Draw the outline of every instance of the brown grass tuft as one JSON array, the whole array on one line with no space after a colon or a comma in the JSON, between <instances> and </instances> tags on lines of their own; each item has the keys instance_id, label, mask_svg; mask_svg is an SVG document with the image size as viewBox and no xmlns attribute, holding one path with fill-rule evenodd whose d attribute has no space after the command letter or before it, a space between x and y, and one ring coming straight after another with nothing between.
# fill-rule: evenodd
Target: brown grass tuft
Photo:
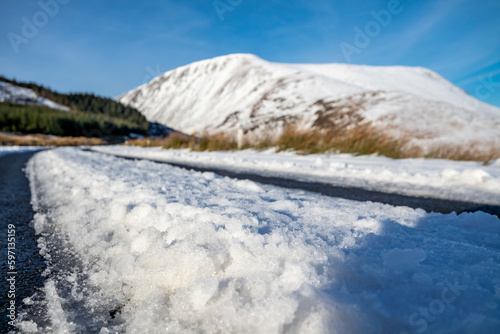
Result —
<instances>
[{"instance_id":1,"label":"brown grass tuft","mask_svg":"<svg viewBox=\"0 0 500 334\"><path fill-rule=\"evenodd\" d=\"M421 155L426 158L432 158L467 161L481 161L486 164L495 159L500 159L500 146L498 145L491 144L489 148L485 150L483 145L479 143L471 143L465 146L461 145L447 145L445 144L435 145L429 149L426 153Z\"/></svg>"},{"instance_id":2,"label":"brown grass tuft","mask_svg":"<svg viewBox=\"0 0 500 334\"><path fill-rule=\"evenodd\" d=\"M236 139L232 136L220 132L212 135L203 134L197 143L192 149L196 151L219 151L236 150L238 147Z\"/></svg>"},{"instance_id":3,"label":"brown grass tuft","mask_svg":"<svg viewBox=\"0 0 500 334\"><path fill-rule=\"evenodd\" d=\"M188 136L180 134L172 134L166 138L164 143L163 148L182 149L186 149L187 148L192 149L195 145L196 141L196 137L194 136Z\"/></svg>"},{"instance_id":4,"label":"brown grass tuft","mask_svg":"<svg viewBox=\"0 0 500 334\"><path fill-rule=\"evenodd\" d=\"M174 133L166 137L158 138L149 138L133 139L126 141L123 145L135 146L146 147L161 147L165 149L170 149L168 148L177 149L183 149L188 148L192 149L195 145L196 139L194 136L190 136L177 133Z\"/></svg>"},{"instance_id":5,"label":"brown grass tuft","mask_svg":"<svg viewBox=\"0 0 500 334\"><path fill-rule=\"evenodd\" d=\"M164 145L164 139L162 138L152 138L146 137L148 138L144 138L130 139L124 142L123 145L131 146L148 147L160 147Z\"/></svg>"},{"instance_id":6,"label":"brown grass tuft","mask_svg":"<svg viewBox=\"0 0 500 334\"><path fill-rule=\"evenodd\" d=\"M400 158L404 157L404 148L408 141L404 139L397 140L388 135L381 134L372 127L368 125L362 125L340 132L324 131L311 129L307 130L299 130L294 126L287 127L277 141L277 151L294 150L301 154L328 153L348 153L364 155L365 154L379 154L394 158Z\"/></svg>"}]
</instances>

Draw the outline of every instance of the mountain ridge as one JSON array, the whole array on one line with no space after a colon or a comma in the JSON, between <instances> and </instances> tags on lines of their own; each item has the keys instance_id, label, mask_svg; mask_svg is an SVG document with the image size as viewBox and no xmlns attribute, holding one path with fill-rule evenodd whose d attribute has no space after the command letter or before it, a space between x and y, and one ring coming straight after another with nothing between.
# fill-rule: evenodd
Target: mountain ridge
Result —
<instances>
[{"instance_id":1,"label":"mountain ridge","mask_svg":"<svg viewBox=\"0 0 500 334\"><path fill-rule=\"evenodd\" d=\"M292 64L272 63L250 54L233 54L192 63L167 72L140 86L119 96L117 100L142 112L148 120L157 122L186 133L212 133L219 132L234 133L240 130L247 134L263 135L278 132L289 124L295 124L303 128L328 128L328 124L344 127L355 126L368 122L396 137L410 136L415 143L423 145L431 141L454 143L467 141L500 143L500 136L495 129L500 127L500 109L486 104L469 95L435 72L421 67L352 65L348 64Z\"/></svg>"}]
</instances>

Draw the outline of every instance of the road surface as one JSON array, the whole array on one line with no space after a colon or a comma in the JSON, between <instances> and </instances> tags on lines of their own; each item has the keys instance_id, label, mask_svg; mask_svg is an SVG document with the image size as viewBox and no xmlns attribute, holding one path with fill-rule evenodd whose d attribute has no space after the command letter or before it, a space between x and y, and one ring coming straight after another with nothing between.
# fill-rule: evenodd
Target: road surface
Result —
<instances>
[{"instance_id":1,"label":"road surface","mask_svg":"<svg viewBox=\"0 0 500 334\"><path fill-rule=\"evenodd\" d=\"M44 281L41 274L45 267L45 262L39 253L34 230L30 225L34 213L30 203L31 195L29 182L25 175L23 169L27 162L36 152L15 153L0 157L0 194L1 258L0 262L2 275L0 306L2 310L2 320L0 326L0 332L4 333L15 328L8 324L7 309L11 300L15 300L16 312L23 309L23 299L32 295L42 286ZM15 258L14 268L8 268L8 246L15 246L15 250L11 248L11 253ZM15 241L9 245L8 234L15 229ZM15 298L8 298L8 293L11 288L15 287ZM15 283L11 286L6 279L15 277Z\"/></svg>"},{"instance_id":2,"label":"road surface","mask_svg":"<svg viewBox=\"0 0 500 334\"><path fill-rule=\"evenodd\" d=\"M450 200L438 198L413 196L369 190L357 187L347 186L340 186L319 182L307 182L284 178L263 176L251 173L245 173L233 171L221 168L198 166L186 163L169 162L160 160L142 158L145 160L166 164L177 167L202 172L212 172L222 176L239 179L245 179L264 184L268 184L286 188L304 190L319 193L323 195L358 201L366 201L377 202L397 206L405 206L413 208L421 208L428 212L435 212L447 214L453 212L460 213L464 211L471 212L481 210L500 217L500 207L495 206L485 203L476 203L464 201ZM103 153L130 160L141 160L140 158L130 157L117 154ZM92 150L85 150L92 152Z\"/></svg>"}]
</instances>

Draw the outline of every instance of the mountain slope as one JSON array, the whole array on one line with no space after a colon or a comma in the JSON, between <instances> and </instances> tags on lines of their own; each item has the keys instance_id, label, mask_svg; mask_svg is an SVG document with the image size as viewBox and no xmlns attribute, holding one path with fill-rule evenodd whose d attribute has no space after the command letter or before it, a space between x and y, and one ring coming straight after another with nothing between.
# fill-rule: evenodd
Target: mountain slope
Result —
<instances>
[{"instance_id":1,"label":"mountain slope","mask_svg":"<svg viewBox=\"0 0 500 334\"><path fill-rule=\"evenodd\" d=\"M417 145L432 142L456 143L461 142L488 142L500 143L500 109L486 104L472 97L437 74L424 68L396 67L379 67L339 64L309 65L271 63L249 54L235 54L198 62L172 70L121 96L116 99L141 111L148 120L161 123L186 133L216 132L220 131L235 132L240 128L246 133L278 133L280 129L289 124L296 124L305 128L326 128L336 130L343 129L368 122L393 136L409 136Z\"/></svg>"}]
</instances>

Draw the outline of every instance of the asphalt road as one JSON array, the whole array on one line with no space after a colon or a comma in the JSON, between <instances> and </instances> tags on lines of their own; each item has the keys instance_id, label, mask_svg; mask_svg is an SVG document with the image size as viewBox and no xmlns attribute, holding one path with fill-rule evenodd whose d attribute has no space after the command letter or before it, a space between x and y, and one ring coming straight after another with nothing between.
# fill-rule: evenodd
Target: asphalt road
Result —
<instances>
[{"instance_id":1,"label":"asphalt road","mask_svg":"<svg viewBox=\"0 0 500 334\"><path fill-rule=\"evenodd\" d=\"M44 281L40 275L45 268L45 262L39 253L34 230L30 226L34 213L30 203L31 195L29 182L23 170L27 162L36 152L27 152L25 153L11 154L0 157L0 248L0 265L2 278L0 288L0 304L2 316L0 324L0 333L4 333L15 328L8 324L7 309L10 305L11 300L15 301L16 313L25 306L21 300L34 294L37 288L42 287ZM9 246L15 262L13 267L9 266L8 252ZM15 288L15 298L9 298L9 292L13 292L11 288ZM9 233L15 231L15 240L9 239ZM9 282L6 278L15 278Z\"/></svg>"},{"instance_id":2,"label":"asphalt road","mask_svg":"<svg viewBox=\"0 0 500 334\"><path fill-rule=\"evenodd\" d=\"M29 226L34 214L30 202L31 196L29 182L23 170L27 162L37 152L29 152L8 155L0 157L0 204L1 246L0 265L3 278L0 287L0 306L2 310L2 320L0 324L0 334L14 329L8 324L7 309L11 300L8 296L10 285L6 278L14 276L15 280L15 297L16 313L24 307L22 300L32 295L43 286L44 280L40 274L47 268L44 259L40 256L33 228ZM213 172L223 176L240 179L247 179L255 182L289 188L310 191L329 196L359 201L368 201L384 203L397 206L405 206L443 213L467 211L476 211L482 203L475 203L434 198L410 196L367 190L353 187L342 187L324 183L314 182L305 182L273 177L267 177L249 173L240 173L218 168L211 168L175 163L166 163L173 166L203 172ZM79 309L77 318L70 320L81 324L81 328L94 329L95 324L91 327L86 326L88 311L85 306L74 303L74 307ZM8 237L9 230L15 230L15 249L13 249L15 257L15 268L9 268L8 261L8 252L9 242ZM63 268L74 266L77 261L63 251L56 262ZM499 206L482 206L481 210L500 216ZM69 290L70 287L60 286L61 290ZM124 159L135 160L139 159L117 156ZM110 310L111 319L115 311ZM160 163L167 162L151 160ZM54 269L59 269L57 264Z\"/></svg>"},{"instance_id":3,"label":"asphalt road","mask_svg":"<svg viewBox=\"0 0 500 334\"><path fill-rule=\"evenodd\" d=\"M323 195L357 201L366 201L377 202L397 206L405 206L413 208L420 208L428 212L435 212L447 214L453 212L461 213L465 211L469 212L473 212L481 210L500 217L500 207L492 205L488 203L477 203L428 197L423 197L376 191L350 186L340 186L319 182L307 182L283 178L263 176L251 173L242 173L220 168L205 167L188 164L168 162L159 160L133 158L121 155L109 154L117 157L132 160L148 160L153 162L166 164L180 168L202 172L212 172L222 176L226 176L232 178L249 180L263 184L268 184L291 189L297 189L319 193Z\"/></svg>"}]
</instances>

